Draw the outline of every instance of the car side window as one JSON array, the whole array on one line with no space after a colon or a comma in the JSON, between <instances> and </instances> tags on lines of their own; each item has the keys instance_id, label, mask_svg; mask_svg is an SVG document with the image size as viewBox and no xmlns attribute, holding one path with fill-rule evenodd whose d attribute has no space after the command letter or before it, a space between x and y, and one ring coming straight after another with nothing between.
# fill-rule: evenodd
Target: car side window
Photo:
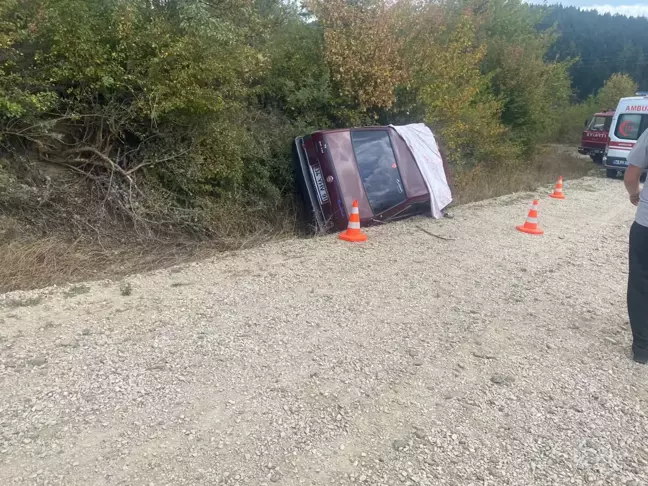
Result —
<instances>
[{"instance_id":1,"label":"car side window","mask_svg":"<svg viewBox=\"0 0 648 486\"><path fill-rule=\"evenodd\" d=\"M383 212L403 202L407 199L403 184L388 132L384 130L352 130L351 137L355 156L367 197L375 215Z\"/></svg>"}]
</instances>

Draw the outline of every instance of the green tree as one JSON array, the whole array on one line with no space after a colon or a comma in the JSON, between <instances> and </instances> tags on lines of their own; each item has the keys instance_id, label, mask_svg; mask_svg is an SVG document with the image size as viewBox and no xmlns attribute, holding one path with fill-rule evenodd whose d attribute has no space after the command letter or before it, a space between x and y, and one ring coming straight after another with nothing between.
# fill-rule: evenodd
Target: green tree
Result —
<instances>
[{"instance_id":1,"label":"green tree","mask_svg":"<svg viewBox=\"0 0 648 486\"><path fill-rule=\"evenodd\" d=\"M604 85L596 94L591 96L581 103L575 103L561 111L561 117L557 125L557 130L556 139L562 142L571 143L578 143L582 134L584 121L590 119L593 114L600 111L615 110L620 98L634 95L637 89L637 84L626 74L618 73L614 73L609 79L605 81Z\"/></svg>"},{"instance_id":2,"label":"green tree","mask_svg":"<svg viewBox=\"0 0 648 486\"><path fill-rule=\"evenodd\" d=\"M594 11L587 11L572 7L551 6L549 7L532 7L547 14L538 24L539 30L554 29L559 35L547 54L547 59L574 60L570 68L570 73L578 101L584 101L601 89L607 79L615 73L624 72L631 76L639 85L641 89L648 89L648 37L646 33L648 26L648 17L628 17L620 15L601 15Z\"/></svg>"},{"instance_id":3,"label":"green tree","mask_svg":"<svg viewBox=\"0 0 648 486\"><path fill-rule=\"evenodd\" d=\"M466 12L454 23L439 19L437 9L416 12L418 31L411 37L408 51L413 74L411 83L418 93L418 100L423 106L426 122L438 128L456 162L463 159L478 160L512 155L511 146L507 144L506 129L500 121L502 105L490 90L490 78L481 72L480 65L486 54L486 46L477 42L474 16Z\"/></svg>"},{"instance_id":4,"label":"green tree","mask_svg":"<svg viewBox=\"0 0 648 486\"><path fill-rule=\"evenodd\" d=\"M307 3L323 27L327 62L340 97L356 105L361 112L381 108L390 108L395 100L395 89L407 79L406 67L401 56L401 39L397 34L401 17L399 13L400 3L381 0L366 0L350 2L343 0L311 0Z\"/></svg>"},{"instance_id":5,"label":"green tree","mask_svg":"<svg viewBox=\"0 0 648 486\"><path fill-rule=\"evenodd\" d=\"M253 30L259 23L244 1L229 2L227 8L212 8L206 1L164 2L105 0L48 0L29 12L18 4L4 18L21 18L25 37L11 46L19 62L3 61L3 74L9 71L14 91L28 93L32 99L50 101L41 111L42 121L30 126L25 119L19 133L36 141L42 156L53 162L112 173L131 184L135 176L148 180L155 197L167 197L184 205L210 206L212 199L242 192L250 179L247 174L264 172L245 169L251 140L244 124L235 121L245 119L245 105L252 86L265 69L265 58L261 50L252 46L261 33ZM130 197L119 201L120 209L132 213L136 210Z\"/></svg>"},{"instance_id":6,"label":"green tree","mask_svg":"<svg viewBox=\"0 0 648 486\"><path fill-rule=\"evenodd\" d=\"M479 13L480 23L478 37L488 47L482 66L483 72L492 74L493 92L503 101L502 122L510 129L513 136L527 154L533 151L538 143L554 135L556 125L562 110L568 106L571 96L570 78L568 74L569 62L550 62L546 60L547 53L556 40L554 30L537 31L536 26L545 13L519 0L491 0L487 2L472 2L472 9Z\"/></svg>"},{"instance_id":7,"label":"green tree","mask_svg":"<svg viewBox=\"0 0 648 486\"><path fill-rule=\"evenodd\" d=\"M627 74L623 73L616 73L606 80L603 86L598 92L596 96L596 102L600 110L601 109L608 109L615 110L620 98L632 96L638 91L638 84Z\"/></svg>"}]
</instances>

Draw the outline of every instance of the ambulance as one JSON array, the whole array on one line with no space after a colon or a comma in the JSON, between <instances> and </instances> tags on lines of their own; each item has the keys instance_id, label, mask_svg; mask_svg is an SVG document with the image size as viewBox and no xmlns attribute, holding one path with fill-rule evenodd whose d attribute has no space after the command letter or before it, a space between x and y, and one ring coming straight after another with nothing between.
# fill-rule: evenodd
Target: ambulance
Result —
<instances>
[{"instance_id":1,"label":"ambulance","mask_svg":"<svg viewBox=\"0 0 648 486\"><path fill-rule=\"evenodd\" d=\"M637 93L637 96L620 99L610 127L608 145L603 158L603 164L606 169L606 175L610 178L615 178L619 172L624 172L628 165L627 156L640 136L648 127L648 93Z\"/></svg>"}]
</instances>

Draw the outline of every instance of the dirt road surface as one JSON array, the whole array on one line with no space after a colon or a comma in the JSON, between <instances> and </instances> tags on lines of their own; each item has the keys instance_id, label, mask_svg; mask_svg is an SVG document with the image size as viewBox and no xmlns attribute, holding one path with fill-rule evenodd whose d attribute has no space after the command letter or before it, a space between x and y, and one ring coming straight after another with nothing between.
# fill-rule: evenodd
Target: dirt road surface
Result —
<instances>
[{"instance_id":1,"label":"dirt road surface","mask_svg":"<svg viewBox=\"0 0 648 486\"><path fill-rule=\"evenodd\" d=\"M519 194L458 208L455 219L436 222L424 218L368 229L369 241L362 245L346 244L333 237L281 242L183 267L133 277L124 282L103 282L0 296L0 485L521 485L643 485L648 484L648 369L629 360L630 339L625 307L627 234L633 215L620 181L591 178L566 183L565 202L542 197L540 221L547 234L540 238L515 232L514 226L523 222L534 194Z\"/></svg>"}]
</instances>

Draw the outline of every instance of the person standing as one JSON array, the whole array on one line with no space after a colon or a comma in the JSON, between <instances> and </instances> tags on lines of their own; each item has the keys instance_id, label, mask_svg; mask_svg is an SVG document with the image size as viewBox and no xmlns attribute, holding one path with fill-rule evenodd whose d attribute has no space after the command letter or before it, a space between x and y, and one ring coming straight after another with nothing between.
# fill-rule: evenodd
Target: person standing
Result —
<instances>
[{"instance_id":1,"label":"person standing","mask_svg":"<svg viewBox=\"0 0 648 486\"><path fill-rule=\"evenodd\" d=\"M636 217L630 231L629 258L629 272L627 296L628 313L633 337L633 344L632 348L634 361L644 364L648 364L648 183L641 190L640 181L643 172L648 169L648 129L640 137L627 158L629 164L624 177L625 186L629 194L631 203L637 207Z\"/></svg>"}]
</instances>

